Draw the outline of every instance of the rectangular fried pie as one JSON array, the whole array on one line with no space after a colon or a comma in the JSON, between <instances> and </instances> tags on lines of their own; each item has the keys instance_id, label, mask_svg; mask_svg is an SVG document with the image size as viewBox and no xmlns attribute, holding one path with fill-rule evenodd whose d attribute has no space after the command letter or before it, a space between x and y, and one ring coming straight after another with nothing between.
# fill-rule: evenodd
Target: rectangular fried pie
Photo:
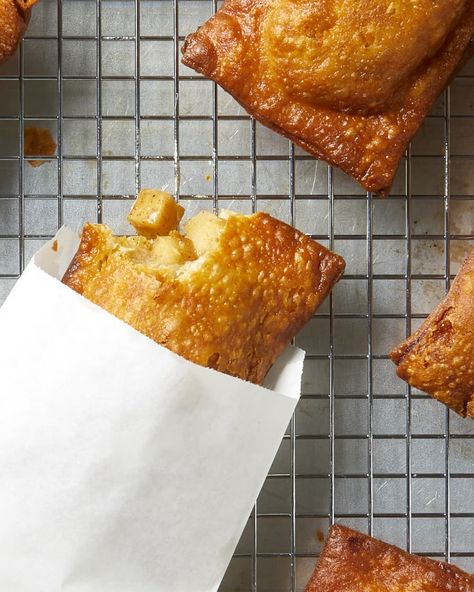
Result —
<instances>
[{"instance_id":1,"label":"rectangular fried pie","mask_svg":"<svg viewBox=\"0 0 474 592\"><path fill-rule=\"evenodd\" d=\"M402 155L435 100L461 65L472 53L471 39L474 34L474 0L364 0L225 0L219 11L194 33L188 36L183 47L183 63L218 83L261 123L284 135L313 155L341 168L368 190L383 194L388 193Z\"/></svg>"},{"instance_id":2,"label":"rectangular fried pie","mask_svg":"<svg viewBox=\"0 0 474 592\"><path fill-rule=\"evenodd\" d=\"M413 386L429 394L449 407L462 416L474 417L474 249L460 269L447 296L430 315L413 335L394 349L389 355L397 367L398 376Z\"/></svg>"},{"instance_id":3,"label":"rectangular fried pie","mask_svg":"<svg viewBox=\"0 0 474 592\"><path fill-rule=\"evenodd\" d=\"M320 559L304 592L474 592L474 577L453 565L410 554L396 547L340 525L334 525L331 529Z\"/></svg>"},{"instance_id":4,"label":"rectangular fried pie","mask_svg":"<svg viewBox=\"0 0 474 592\"><path fill-rule=\"evenodd\" d=\"M65 284L160 344L191 361L255 383L261 383L272 364L312 315L342 274L345 266L343 259L297 230L265 213L244 215L222 210L219 216L203 211L185 223L185 235L176 230L185 210L167 194L160 191L145 190L140 193L128 219L142 236L114 236L110 228L100 224L85 224L79 248L63 279Z\"/></svg>"}]
</instances>

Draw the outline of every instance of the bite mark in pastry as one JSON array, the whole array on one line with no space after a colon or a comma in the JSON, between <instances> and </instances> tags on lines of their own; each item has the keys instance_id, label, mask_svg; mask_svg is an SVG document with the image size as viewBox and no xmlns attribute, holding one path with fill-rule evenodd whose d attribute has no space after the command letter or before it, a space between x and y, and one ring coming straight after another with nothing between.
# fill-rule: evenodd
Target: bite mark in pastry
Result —
<instances>
[{"instance_id":1,"label":"bite mark in pastry","mask_svg":"<svg viewBox=\"0 0 474 592\"><path fill-rule=\"evenodd\" d=\"M409 554L396 547L340 525L335 525L331 528L327 541L315 570L304 592L474 592L474 577L453 565Z\"/></svg>"},{"instance_id":2,"label":"bite mark in pastry","mask_svg":"<svg viewBox=\"0 0 474 592\"><path fill-rule=\"evenodd\" d=\"M462 266L446 297L424 322L416 332L391 352L390 357L397 366L397 374L412 386L424 391L442 402L461 415L474 417L474 249Z\"/></svg>"},{"instance_id":3,"label":"bite mark in pastry","mask_svg":"<svg viewBox=\"0 0 474 592\"><path fill-rule=\"evenodd\" d=\"M344 260L300 232L264 213L245 215L225 211L218 217L204 211L186 223L186 236L173 229L169 235L150 240L142 236L122 237L113 236L110 228L99 224L85 224L79 248L63 279L64 283L160 344L196 363L260 384L272 364L312 315L342 274L345 266Z\"/></svg>"},{"instance_id":4,"label":"bite mark in pastry","mask_svg":"<svg viewBox=\"0 0 474 592\"><path fill-rule=\"evenodd\" d=\"M341 168L356 179L365 189L384 194L388 193L401 157L431 106L461 63L472 50L469 45L474 32L474 2L470 0L368 0L361 2L346 0L226 0L220 10L196 32L188 36L183 47L183 63L215 81L236 98L248 112L265 125L284 135L313 155Z\"/></svg>"},{"instance_id":5,"label":"bite mark in pastry","mask_svg":"<svg viewBox=\"0 0 474 592\"><path fill-rule=\"evenodd\" d=\"M0 64L14 53L27 28L29 21L32 6L39 0L0 0Z\"/></svg>"}]
</instances>

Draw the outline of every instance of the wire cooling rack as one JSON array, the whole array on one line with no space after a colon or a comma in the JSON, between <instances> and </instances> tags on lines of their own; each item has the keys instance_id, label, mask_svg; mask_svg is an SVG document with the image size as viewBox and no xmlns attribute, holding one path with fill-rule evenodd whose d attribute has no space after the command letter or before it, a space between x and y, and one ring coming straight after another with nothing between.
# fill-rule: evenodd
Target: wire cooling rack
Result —
<instances>
[{"instance_id":1,"label":"wire cooling rack","mask_svg":"<svg viewBox=\"0 0 474 592\"><path fill-rule=\"evenodd\" d=\"M414 329L442 297L474 239L474 69L472 61L438 101L401 165L390 200L369 196L343 174L314 159L250 119L228 95L180 64L180 47L185 35L198 27L217 7L215 0L44 0L35 8L30 27L16 57L0 67L0 302L5 298L31 254L64 223L79 229L85 220L107 222L118 232L126 232L125 215L138 188L162 186L178 196L190 215L201 209L231 208L243 212L265 210L299 228L346 257L348 271L327 302L296 340L308 351L302 397L222 585L221 591L287 592L304 589L330 522L341 522L421 554L453 562L474 572L474 422L462 419L417 391L410 393L387 358L387 352ZM25 127L48 127L58 144L56 154L39 168L32 168L23 156Z\"/></svg>"}]
</instances>

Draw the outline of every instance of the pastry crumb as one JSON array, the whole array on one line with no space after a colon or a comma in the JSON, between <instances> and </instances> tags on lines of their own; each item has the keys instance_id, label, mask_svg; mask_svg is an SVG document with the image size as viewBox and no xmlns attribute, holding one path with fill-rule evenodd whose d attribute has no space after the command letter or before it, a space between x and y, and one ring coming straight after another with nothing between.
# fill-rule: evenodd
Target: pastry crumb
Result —
<instances>
[{"instance_id":1,"label":"pastry crumb","mask_svg":"<svg viewBox=\"0 0 474 592\"><path fill-rule=\"evenodd\" d=\"M54 252L57 252L58 250L58 241L56 240L54 240L52 244L52 247L51 247Z\"/></svg>"},{"instance_id":2,"label":"pastry crumb","mask_svg":"<svg viewBox=\"0 0 474 592\"><path fill-rule=\"evenodd\" d=\"M24 129L24 157L41 155L46 156L54 156L57 146L57 145L53 138L49 129L32 126ZM32 160L27 160L30 166L36 168L48 161L40 159L34 159Z\"/></svg>"}]
</instances>

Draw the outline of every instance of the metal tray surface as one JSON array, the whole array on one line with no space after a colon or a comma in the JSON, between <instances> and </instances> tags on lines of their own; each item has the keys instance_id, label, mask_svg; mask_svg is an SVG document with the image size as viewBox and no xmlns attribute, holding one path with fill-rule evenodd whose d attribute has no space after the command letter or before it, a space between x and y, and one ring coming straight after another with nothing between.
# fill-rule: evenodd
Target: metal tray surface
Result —
<instances>
[{"instance_id":1,"label":"metal tray surface","mask_svg":"<svg viewBox=\"0 0 474 592\"><path fill-rule=\"evenodd\" d=\"M29 30L16 56L0 67L0 303L6 297L29 258L64 223L78 230L85 221L103 221L119 232L129 232L125 218L135 193L142 187L163 187L178 196L190 217L200 209L230 208L244 212L265 210L305 231L347 258L347 272L333 294L295 341L307 351L302 397L223 582L221 592L302 592L322 546L322 537L331 522L338 521L415 552L454 563L474 572L474 422L462 419L398 379L386 353L416 327L444 295L462 260L474 243L474 61L467 65L437 102L401 164L390 199L381 199L366 194L344 174L314 159L251 119L229 95L180 64L180 47L185 35L198 27L218 6L214 0L43 0L35 7ZM48 127L59 146L43 166L32 168L23 156L23 132L29 126Z\"/></svg>"}]
</instances>

